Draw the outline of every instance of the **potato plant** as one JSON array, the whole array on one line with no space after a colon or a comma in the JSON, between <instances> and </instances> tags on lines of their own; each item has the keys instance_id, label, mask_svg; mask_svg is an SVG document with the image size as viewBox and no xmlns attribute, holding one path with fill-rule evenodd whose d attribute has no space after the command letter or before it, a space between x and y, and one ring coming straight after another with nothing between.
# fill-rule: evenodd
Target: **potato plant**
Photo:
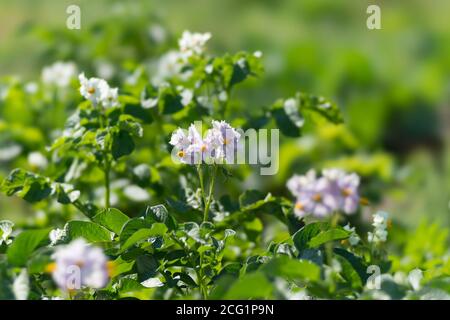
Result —
<instances>
[{"instance_id":1,"label":"potato plant","mask_svg":"<svg viewBox=\"0 0 450 320\"><path fill-rule=\"evenodd\" d=\"M23 161L6 176L0 188L5 195L23 198L37 214L26 223L16 224L8 220L0 221L0 299L340 299L417 298L448 294L448 262L442 261L428 266L435 271L424 276L419 264L408 266L403 278L391 271L403 269L398 259L387 252L391 223L388 213L375 209L376 200L359 174L335 168L313 168L307 172L297 172L286 182L283 193L273 194L250 188L236 195L234 186L252 174L259 174L259 165L234 165L227 157L236 151L230 142L247 139L237 129L279 129L282 139L297 138L305 132L314 135L319 126L342 125L344 120L338 106L324 97L300 91L292 93L292 97L269 101L255 112L250 112L238 94L263 76L263 52L241 52L216 56L209 53L207 47L212 34L184 31L177 45L151 62L133 63L108 81L69 62L57 62L44 69L41 80L30 86L12 79L6 81L8 93L1 106L14 109L13 98L20 98L33 106L33 124L40 129L39 141L30 141L16 134L13 126L0 120L0 132L8 134L28 152L27 161ZM358 220L363 210L373 214L365 223ZM201 131L194 122L201 122L206 130Z\"/></svg>"}]
</instances>

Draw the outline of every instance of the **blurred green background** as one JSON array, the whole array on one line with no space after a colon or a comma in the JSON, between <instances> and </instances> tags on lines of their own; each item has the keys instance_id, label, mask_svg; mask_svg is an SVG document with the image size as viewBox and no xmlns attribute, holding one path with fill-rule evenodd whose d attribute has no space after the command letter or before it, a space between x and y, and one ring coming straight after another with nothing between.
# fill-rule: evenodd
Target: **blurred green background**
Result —
<instances>
[{"instance_id":1,"label":"blurred green background","mask_svg":"<svg viewBox=\"0 0 450 320\"><path fill-rule=\"evenodd\" d=\"M15 75L26 82L39 79L42 67L58 60L72 60L83 70L94 70L97 62L105 60L126 69L134 61L146 61L176 45L176 39L184 29L214 34L208 46L215 53L262 50L267 76L248 84L237 93L251 110L282 97L289 97L299 90L326 96L337 102L345 115L346 127L320 129L317 138L307 137L285 142L281 150L279 175L265 180L265 189L272 191L281 190L287 178L301 166L295 162L305 156L318 167L337 164L370 176L377 176L377 187L384 193L379 205L407 225L416 225L424 218L450 227L449 201L450 197L450 45L450 2L445 0L376 1L294 0L213 0L115 1L17 0L13 2L0 0L0 77ZM27 215L27 206L21 199L0 197L0 216L16 219ZM82 30L66 30L66 7L72 4L81 6ZM366 26L368 4L379 4L382 15L382 30L368 30ZM152 42L152 35L161 27L165 30L163 44ZM0 160L0 176L4 176L11 168L9 162ZM26 115L19 112L12 117L0 111L0 116L9 122Z\"/></svg>"}]
</instances>

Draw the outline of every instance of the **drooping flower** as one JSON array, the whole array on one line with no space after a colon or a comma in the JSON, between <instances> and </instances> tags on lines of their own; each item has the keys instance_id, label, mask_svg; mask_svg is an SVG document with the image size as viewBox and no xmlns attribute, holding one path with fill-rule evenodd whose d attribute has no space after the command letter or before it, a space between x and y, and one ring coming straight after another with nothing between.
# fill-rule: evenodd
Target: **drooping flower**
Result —
<instances>
[{"instance_id":1,"label":"drooping flower","mask_svg":"<svg viewBox=\"0 0 450 320\"><path fill-rule=\"evenodd\" d=\"M360 242L360 238L356 232L355 229L355 227L351 227L349 223L343 228L347 231L351 232L351 234L348 240L351 246L355 246L356 245Z\"/></svg>"},{"instance_id":2,"label":"drooping flower","mask_svg":"<svg viewBox=\"0 0 450 320\"><path fill-rule=\"evenodd\" d=\"M42 73L42 81L46 84L50 85L54 85L58 87L67 87L72 79L75 78L77 71L76 65L71 62L63 62L59 61L49 66L43 68Z\"/></svg>"},{"instance_id":3,"label":"drooping flower","mask_svg":"<svg viewBox=\"0 0 450 320\"><path fill-rule=\"evenodd\" d=\"M211 33L192 33L187 30L183 32L182 36L179 40L179 47L181 52L185 57L189 57L195 54L199 55L203 53L205 48L206 43L211 37Z\"/></svg>"},{"instance_id":4,"label":"drooping flower","mask_svg":"<svg viewBox=\"0 0 450 320\"><path fill-rule=\"evenodd\" d=\"M368 241L371 242L376 243L385 242L387 239L388 232L387 231L389 214L383 211L379 211L373 215L373 221L372 226L374 227L373 234L372 232L368 232Z\"/></svg>"},{"instance_id":5,"label":"drooping flower","mask_svg":"<svg viewBox=\"0 0 450 320\"><path fill-rule=\"evenodd\" d=\"M61 229L57 228L52 230L51 230L49 234L50 244L51 246L55 245L62 239L66 236L66 231L65 229Z\"/></svg>"},{"instance_id":6,"label":"drooping flower","mask_svg":"<svg viewBox=\"0 0 450 320\"><path fill-rule=\"evenodd\" d=\"M13 241L8 237L11 235L13 229L14 223L8 220L1 220L0 223L0 244L1 246L4 242L7 246L8 245Z\"/></svg>"},{"instance_id":7,"label":"drooping flower","mask_svg":"<svg viewBox=\"0 0 450 320\"><path fill-rule=\"evenodd\" d=\"M88 287L96 289L103 288L109 282L109 274L108 259L100 248L91 246L83 239L79 238L64 246L59 247L52 256L55 262L49 269L52 271L52 275L55 282L62 290L77 290L83 287Z\"/></svg>"}]
</instances>

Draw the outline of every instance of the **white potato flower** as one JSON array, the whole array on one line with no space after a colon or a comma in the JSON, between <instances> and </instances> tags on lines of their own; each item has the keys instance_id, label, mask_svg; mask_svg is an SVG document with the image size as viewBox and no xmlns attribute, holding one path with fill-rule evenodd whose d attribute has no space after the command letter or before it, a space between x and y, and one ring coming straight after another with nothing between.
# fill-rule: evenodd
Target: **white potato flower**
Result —
<instances>
[{"instance_id":1,"label":"white potato flower","mask_svg":"<svg viewBox=\"0 0 450 320\"><path fill-rule=\"evenodd\" d=\"M179 40L179 47L181 52L185 57L189 57L195 54L199 55L203 53L205 49L206 42L211 38L211 33L193 33L187 30L183 32L182 36Z\"/></svg>"},{"instance_id":2,"label":"white potato flower","mask_svg":"<svg viewBox=\"0 0 450 320\"><path fill-rule=\"evenodd\" d=\"M182 99L181 102L183 106L187 106L188 105L192 102L194 95L193 91L188 89L184 89L180 94Z\"/></svg>"},{"instance_id":3,"label":"white potato flower","mask_svg":"<svg viewBox=\"0 0 450 320\"><path fill-rule=\"evenodd\" d=\"M29 294L30 288L30 284L29 277L27 272L26 268L22 269L19 275L15 278L12 286L12 290L16 300L27 300Z\"/></svg>"},{"instance_id":4,"label":"white potato flower","mask_svg":"<svg viewBox=\"0 0 450 320\"><path fill-rule=\"evenodd\" d=\"M374 228L373 232L368 232L368 241L371 242L375 243L386 242L388 234L387 230L389 214L383 211L379 211L373 215L373 222L372 224Z\"/></svg>"},{"instance_id":5,"label":"white potato flower","mask_svg":"<svg viewBox=\"0 0 450 320\"><path fill-rule=\"evenodd\" d=\"M48 165L48 163L47 159L42 153L38 152L30 152L28 155L27 159L30 166L33 167L41 169L45 169Z\"/></svg>"},{"instance_id":6,"label":"white potato flower","mask_svg":"<svg viewBox=\"0 0 450 320\"><path fill-rule=\"evenodd\" d=\"M77 69L76 65L72 62L64 62L58 61L51 65L43 68L42 73L42 81L46 84L50 85L54 85L58 87L67 87L72 79L76 77Z\"/></svg>"},{"instance_id":7,"label":"white potato flower","mask_svg":"<svg viewBox=\"0 0 450 320\"><path fill-rule=\"evenodd\" d=\"M49 238L51 242L50 245L54 245L56 244L66 236L66 231L65 229L61 229L58 228L51 230L49 234Z\"/></svg>"},{"instance_id":8,"label":"white potato flower","mask_svg":"<svg viewBox=\"0 0 450 320\"><path fill-rule=\"evenodd\" d=\"M351 232L351 234L348 240L351 246L355 246L356 245L360 242L360 238L356 232L355 229L355 227L351 227L349 223L343 228L347 231Z\"/></svg>"},{"instance_id":9,"label":"white potato flower","mask_svg":"<svg viewBox=\"0 0 450 320\"><path fill-rule=\"evenodd\" d=\"M13 229L14 223L8 220L1 220L0 223L0 244L1 246L4 242L7 246L8 245L13 241L8 237L11 235Z\"/></svg>"},{"instance_id":10,"label":"white potato flower","mask_svg":"<svg viewBox=\"0 0 450 320\"><path fill-rule=\"evenodd\" d=\"M111 88L105 80L103 79L93 77L89 79L85 77L84 73L79 75L80 87L80 92L82 96L91 101L94 105L101 104L106 108L114 107L118 105L118 88Z\"/></svg>"}]
</instances>

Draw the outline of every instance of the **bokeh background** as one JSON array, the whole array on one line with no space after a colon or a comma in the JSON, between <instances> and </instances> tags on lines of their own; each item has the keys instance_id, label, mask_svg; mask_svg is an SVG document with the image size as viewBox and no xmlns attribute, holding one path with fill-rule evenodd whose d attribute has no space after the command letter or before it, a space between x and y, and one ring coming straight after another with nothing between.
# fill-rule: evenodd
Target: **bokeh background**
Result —
<instances>
[{"instance_id":1,"label":"bokeh background","mask_svg":"<svg viewBox=\"0 0 450 320\"><path fill-rule=\"evenodd\" d=\"M134 1L0 0L0 79L10 79L12 74L22 81L34 81L39 78L43 67L57 60L72 60L82 69L93 75L105 63L119 68L132 69L136 61L145 62L175 46L177 37L185 30L213 33L213 37L208 46L210 51L218 53L262 50L266 76L250 82L236 93L250 110L272 102L280 97L289 97L299 90L326 96L338 103L345 116L346 126L324 126L314 135L307 135L299 139L286 139L281 147L279 175L258 180L250 178L243 182L244 188L255 184L277 194L285 192L285 181L294 172L303 173L307 168L337 165L356 171L369 179L378 207L382 207L405 225L415 226L425 219L450 228L450 71L450 2L445 0L374 1L296 0L194 0ZM26 104L17 102L17 108L1 108L12 101L0 103L0 118L10 125L17 124L14 138L0 130L0 179L18 164L10 160L12 141L25 140L29 142L28 149L43 148L47 143ZM21 199L0 195L0 218L25 219L31 211ZM81 7L82 30L66 30L66 7L74 3ZM379 4L382 14L382 30L368 30L366 26L368 4ZM52 125L63 126L63 116L52 119Z\"/></svg>"}]
</instances>

